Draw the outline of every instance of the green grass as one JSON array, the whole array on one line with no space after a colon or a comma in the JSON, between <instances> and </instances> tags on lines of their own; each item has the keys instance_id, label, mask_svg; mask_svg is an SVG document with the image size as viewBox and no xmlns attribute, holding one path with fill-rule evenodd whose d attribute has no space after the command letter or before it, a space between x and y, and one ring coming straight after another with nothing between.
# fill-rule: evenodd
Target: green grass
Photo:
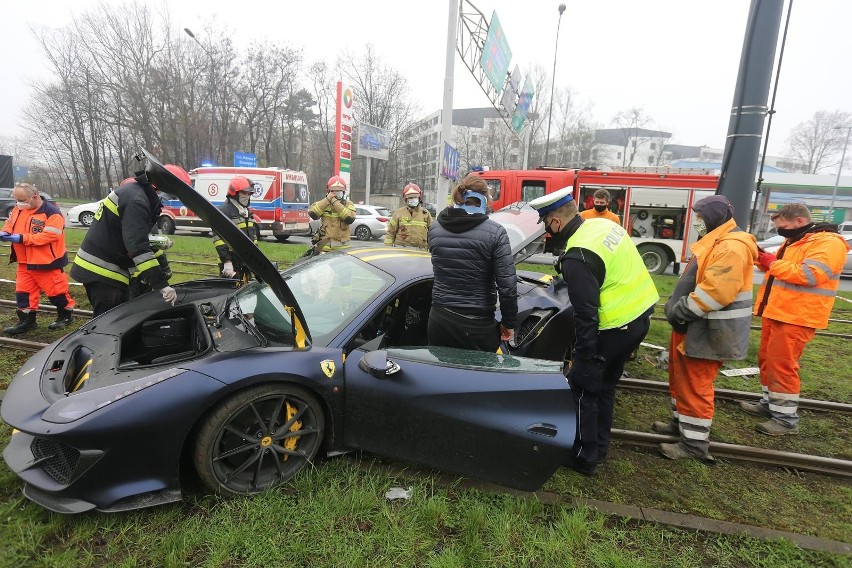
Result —
<instances>
[{"instance_id":1,"label":"green grass","mask_svg":"<svg viewBox=\"0 0 852 568\"><path fill-rule=\"evenodd\" d=\"M403 474L391 474L382 466L387 460L354 454L327 461L300 475L287 487L248 499L224 500L205 492L190 482L184 502L135 512L65 517L48 512L22 498L20 481L2 464L0 475L0 566L424 566L844 566L849 558L804 552L789 543L704 535L609 517L586 508L530 501L505 494L490 494L441 483L427 472L406 467ZM710 468L694 462L672 462L659 458L652 449L636 449L615 444L598 477L590 479L563 468L543 488L568 498L583 497L699 515L845 541L852 541L852 491L848 482L814 474L804 474L729 462ZM757 419L739 413L732 403L718 403L712 440L849 458L850 420L831 413L802 412L801 436L771 440L753 431ZM851 342L819 337L807 348L803 362L803 396L851 402L849 379L837 370L852 368ZM646 431L652 421L669 415L667 395L618 392L615 427ZM177 236L170 254L173 261L214 262L216 258L210 237ZM649 363L659 352L643 348L627 369L633 377L667 381L666 371ZM301 256L307 246L261 242L261 250L283 266ZM4 388L29 355L0 348L0 388ZM717 386L759 392L757 378L719 379ZM667 347L669 331L667 323L655 320L646 341ZM409 501L387 502L382 495L392 486L413 487L415 496ZM51 316L41 315L40 328L20 338L46 342L62 335L45 330ZM676 277L654 277L661 295L669 295ZM756 366L757 331L752 333L752 357L731 366ZM76 249L84 231L68 229L69 248ZM0 265L0 277L14 279L14 266ZM174 263L173 270L199 271L211 269ZM0 425L0 445L6 445L11 429ZM71 293L87 308L83 289L76 286ZM13 286L0 285L2 297L13 298ZM549 266L525 265L520 268L549 273ZM852 312L843 313L836 307L837 317L852 318ZM15 321L12 310L1 326ZM176 274L175 282L194 277Z\"/></svg>"}]
</instances>

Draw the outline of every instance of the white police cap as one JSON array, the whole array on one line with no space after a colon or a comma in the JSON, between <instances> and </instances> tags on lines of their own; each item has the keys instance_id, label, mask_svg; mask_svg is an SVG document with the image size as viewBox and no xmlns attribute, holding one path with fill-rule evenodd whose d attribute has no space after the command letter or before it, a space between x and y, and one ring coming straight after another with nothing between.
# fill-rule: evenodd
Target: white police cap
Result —
<instances>
[{"instance_id":1,"label":"white police cap","mask_svg":"<svg viewBox=\"0 0 852 568\"><path fill-rule=\"evenodd\" d=\"M573 199L573 187L569 186L535 199L529 202L529 205L538 211L539 217L539 223L541 223L546 215L550 212L555 210Z\"/></svg>"}]
</instances>

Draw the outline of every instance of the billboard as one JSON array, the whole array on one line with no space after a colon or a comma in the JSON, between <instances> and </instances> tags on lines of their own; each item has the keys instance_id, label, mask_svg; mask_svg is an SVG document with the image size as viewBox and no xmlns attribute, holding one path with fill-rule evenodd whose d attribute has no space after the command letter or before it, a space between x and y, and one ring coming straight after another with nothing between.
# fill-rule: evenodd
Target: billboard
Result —
<instances>
[{"instance_id":1,"label":"billboard","mask_svg":"<svg viewBox=\"0 0 852 568\"><path fill-rule=\"evenodd\" d=\"M521 73L519 67L516 65L503 92L501 99L501 105L507 115L512 115L518 100L519 92L521 85Z\"/></svg>"},{"instance_id":2,"label":"billboard","mask_svg":"<svg viewBox=\"0 0 852 568\"><path fill-rule=\"evenodd\" d=\"M443 177L453 180L457 180L459 176L460 152L444 141L443 148L443 154L441 163L440 174Z\"/></svg>"},{"instance_id":3,"label":"billboard","mask_svg":"<svg viewBox=\"0 0 852 568\"><path fill-rule=\"evenodd\" d=\"M524 86L519 96L518 102L512 116L512 126L516 133L520 133L527 116L535 93L535 88L529 75L524 82Z\"/></svg>"},{"instance_id":4,"label":"billboard","mask_svg":"<svg viewBox=\"0 0 852 568\"><path fill-rule=\"evenodd\" d=\"M389 148L390 138L388 130L362 122L358 124L357 152L359 156L374 158L382 160L388 160L389 156Z\"/></svg>"},{"instance_id":5,"label":"billboard","mask_svg":"<svg viewBox=\"0 0 852 568\"><path fill-rule=\"evenodd\" d=\"M506 78L512 54L496 13L494 10L489 26L480 61L480 65L498 93L502 91Z\"/></svg>"},{"instance_id":6,"label":"billboard","mask_svg":"<svg viewBox=\"0 0 852 568\"><path fill-rule=\"evenodd\" d=\"M335 141L335 174L341 176L349 187L352 153L352 142L354 122L353 114L354 108L354 93L351 87L345 85L341 82L337 82L336 118Z\"/></svg>"}]
</instances>

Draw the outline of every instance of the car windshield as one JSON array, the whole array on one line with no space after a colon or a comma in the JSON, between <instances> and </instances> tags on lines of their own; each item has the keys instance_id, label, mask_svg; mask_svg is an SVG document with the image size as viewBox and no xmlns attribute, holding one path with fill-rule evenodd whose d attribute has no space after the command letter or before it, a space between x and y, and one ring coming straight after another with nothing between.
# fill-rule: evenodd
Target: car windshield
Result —
<instances>
[{"instance_id":1,"label":"car windshield","mask_svg":"<svg viewBox=\"0 0 852 568\"><path fill-rule=\"evenodd\" d=\"M390 213L388 209L384 208L377 208L376 210L378 215L381 216L390 216Z\"/></svg>"},{"instance_id":2,"label":"car windshield","mask_svg":"<svg viewBox=\"0 0 852 568\"><path fill-rule=\"evenodd\" d=\"M319 256L291 267L283 273L288 286L298 302L306 319L314 344L326 345L357 316L362 313L374 299L392 284L393 279L390 275L348 255L331 253Z\"/></svg>"}]
</instances>

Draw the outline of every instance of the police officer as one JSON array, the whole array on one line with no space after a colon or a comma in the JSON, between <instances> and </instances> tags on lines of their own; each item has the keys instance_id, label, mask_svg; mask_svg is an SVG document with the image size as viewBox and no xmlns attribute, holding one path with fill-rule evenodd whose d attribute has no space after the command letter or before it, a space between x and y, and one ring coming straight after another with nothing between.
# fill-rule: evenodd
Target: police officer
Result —
<instances>
[{"instance_id":1,"label":"police officer","mask_svg":"<svg viewBox=\"0 0 852 568\"><path fill-rule=\"evenodd\" d=\"M405 204L394 212L388 224L384 244L390 246L408 246L422 248L427 248L428 229L433 220L430 212L422 206L422 191L416 184L410 183L405 186L402 193Z\"/></svg>"},{"instance_id":2,"label":"police officer","mask_svg":"<svg viewBox=\"0 0 852 568\"><path fill-rule=\"evenodd\" d=\"M130 269L135 267L135 273L146 280L152 288L160 292L167 303L174 304L178 294L169 284L149 242L149 232L158 219L162 206L155 187L149 183L143 172L131 182L121 185L102 200L94 220L79 248L70 273L73 278L84 285L95 317L127 301L129 297ZM168 164L164 167L185 183L191 185L190 177L184 169L176 165Z\"/></svg>"},{"instance_id":3,"label":"police officer","mask_svg":"<svg viewBox=\"0 0 852 568\"><path fill-rule=\"evenodd\" d=\"M347 247L350 239L350 225L355 221L355 206L346 199L346 183L341 176L335 175L330 178L327 183L327 193L326 197L312 204L309 209L309 215L313 220L321 219L321 226L314 238L314 244L325 250Z\"/></svg>"},{"instance_id":4,"label":"police officer","mask_svg":"<svg viewBox=\"0 0 852 568\"><path fill-rule=\"evenodd\" d=\"M58 207L43 200L35 187L30 184L22 183L16 185L12 191L12 197L17 201L0 233L0 239L11 243L10 262L17 262L16 285L16 301L19 323L4 329L4 334L17 335L36 328L36 314L39 307L40 291L44 290L49 300L57 309L57 319L49 325L49 329L61 329L73 322L72 312L76 302L70 297L68 279L62 268L68 264L64 235L64 218Z\"/></svg>"},{"instance_id":5,"label":"police officer","mask_svg":"<svg viewBox=\"0 0 852 568\"><path fill-rule=\"evenodd\" d=\"M564 243L564 251L557 261L557 269L561 272L574 308L575 340L572 353L572 364L568 374L578 411L577 437L567 465L585 475L593 475L608 452L616 386L623 372L625 362L644 338L649 328L651 315L659 297L652 280L633 242L622 227L606 219L583 219L573 198L571 186L531 201L529 205L538 210L539 220L559 246Z\"/></svg>"},{"instance_id":6,"label":"police officer","mask_svg":"<svg viewBox=\"0 0 852 568\"><path fill-rule=\"evenodd\" d=\"M238 176L233 178L229 184L225 201L218 209L247 235L249 239L256 243L258 239L258 231L253 219L253 214L249 207L252 194L254 190L253 183L246 177ZM214 235L214 243L219 259L219 266L222 277L248 280L251 276L250 271L244 264L242 260L218 235Z\"/></svg>"}]
</instances>

